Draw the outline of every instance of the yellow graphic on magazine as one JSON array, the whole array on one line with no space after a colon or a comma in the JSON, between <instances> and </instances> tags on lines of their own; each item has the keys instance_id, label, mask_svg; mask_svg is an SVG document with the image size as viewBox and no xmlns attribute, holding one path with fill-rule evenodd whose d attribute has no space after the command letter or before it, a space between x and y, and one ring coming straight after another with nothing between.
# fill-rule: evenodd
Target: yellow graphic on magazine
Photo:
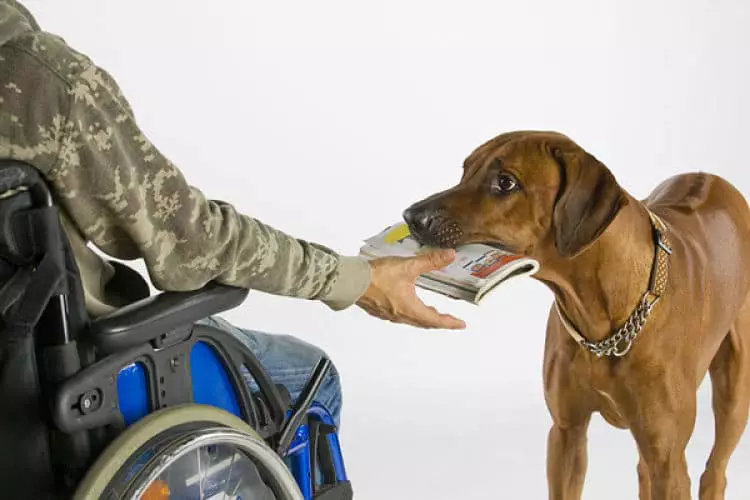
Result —
<instances>
[{"instance_id":1,"label":"yellow graphic on magazine","mask_svg":"<svg viewBox=\"0 0 750 500\"><path fill-rule=\"evenodd\" d=\"M410 231L407 224L399 224L385 234L383 239L386 244L391 244L400 243L404 239L410 236Z\"/></svg>"}]
</instances>

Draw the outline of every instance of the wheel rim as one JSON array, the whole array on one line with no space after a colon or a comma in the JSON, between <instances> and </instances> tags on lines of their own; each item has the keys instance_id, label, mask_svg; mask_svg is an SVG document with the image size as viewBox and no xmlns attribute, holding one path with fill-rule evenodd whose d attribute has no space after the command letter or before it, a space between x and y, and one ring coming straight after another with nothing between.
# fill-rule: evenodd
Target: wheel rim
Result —
<instances>
[{"instance_id":1,"label":"wheel rim","mask_svg":"<svg viewBox=\"0 0 750 500\"><path fill-rule=\"evenodd\" d=\"M234 457L236 452L242 454L235 458L231 471L225 468L224 482L215 467L206 475L211 480L217 479L219 486L208 484L203 496L224 487L224 492L217 493L216 498L230 498L232 487L237 486L230 478L242 467L247 456L255 467L255 483L263 483L272 490L272 494L260 488L261 493L241 499L304 500L299 487L285 463L247 424L234 416L210 406L198 405L181 405L150 414L118 436L102 453L83 479L74 496L74 500L88 500L95 498L102 500L136 499L140 500L178 498L175 486L170 484L180 475L165 480L159 476L170 469L177 471L176 462L192 453L203 453L211 459L201 462L201 468L206 472L211 461L217 466L225 457ZM197 494L178 497L184 499L201 498L200 487ZM184 481L196 472L182 474L180 479Z\"/></svg>"},{"instance_id":2,"label":"wheel rim","mask_svg":"<svg viewBox=\"0 0 750 500\"><path fill-rule=\"evenodd\" d=\"M286 492L293 491L296 486L283 462L277 457L271 458L268 448L239 432L229 429L213 427L182 434L164 444L160 443L146 447L134 457L133 464L143 464L136 476L129 483L125 497L139 500L194 499L198 500L219 499L236 500L240 499L291 498ZM126 466L124 471L126 477L130 468Z\"/></svg>"}]
</instances>

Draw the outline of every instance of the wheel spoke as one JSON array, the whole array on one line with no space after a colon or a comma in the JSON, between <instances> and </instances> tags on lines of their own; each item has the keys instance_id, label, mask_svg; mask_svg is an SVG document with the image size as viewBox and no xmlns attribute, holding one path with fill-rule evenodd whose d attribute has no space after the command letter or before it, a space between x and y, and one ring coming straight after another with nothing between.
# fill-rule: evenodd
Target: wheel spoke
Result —
<instances>
[{"instance_id":1,"label":"wheel spoke","mask_svg":"<svg viewBox=\"0 0 750 500\"><path fill-rule=\"evenodd\" d=\"M203 475L201 459L201 448L197 448L196 452L198 456L197 461L198 459L198 474L199 494L199 498L202 500L204 499L203 490Z\"/></svg>"},{"instance_id":2,"label":"wheel spoke","mask_svg":"<svg viewBox=\"0 0 750 500\"><path fill-rule=\"evenodd\" d=\"M232 460L230 464L227 478L227 482L223 498L226 498L227 492L228 488L229 489L233 467L236 459L238 455L239 454L235 451L232 456ZM234 495L228 498L232 499Z\"/></svg>"}]
</instances>

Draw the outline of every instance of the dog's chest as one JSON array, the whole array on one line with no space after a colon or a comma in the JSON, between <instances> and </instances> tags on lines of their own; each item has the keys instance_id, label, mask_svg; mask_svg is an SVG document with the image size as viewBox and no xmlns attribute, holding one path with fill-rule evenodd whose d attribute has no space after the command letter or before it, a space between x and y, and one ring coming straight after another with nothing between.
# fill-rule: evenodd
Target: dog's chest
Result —
<instances>
[{"instance_id":1,"label":"dog's chest","mask_svg":"<svg viewBox=\"0 0 750 500\"><path fill-rule=\"evenodd\" d=\"M600 400L598 411L607 422L611 425L618 428L624 429L628 427L627 422L618 405L614 397L609 392L600 389L595 392Z\"/></svg>"},{"instance_id":2,"label":"dog's chest","mask_svg":"<svg viewBox=\"0 0 750 500\"><path fill-rule=\"evenodd\" d=\"M590 393L591 398L596 402L595 408L610 425L619 428L624 429L629 427L622 406L617 397L618 389L612 369L600 360L595 360L586 357L575 360L573 371L584 389Z\"/></svg>"}]
</instances>

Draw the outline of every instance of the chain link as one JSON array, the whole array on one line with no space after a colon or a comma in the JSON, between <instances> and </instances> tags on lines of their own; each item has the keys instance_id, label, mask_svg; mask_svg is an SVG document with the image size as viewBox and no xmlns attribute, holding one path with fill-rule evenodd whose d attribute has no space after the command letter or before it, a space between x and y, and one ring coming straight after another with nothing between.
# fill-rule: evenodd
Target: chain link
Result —
<instances>
[{"instance_id":1,"label":"chain link","mask_svg":"<svg viewBox=\"0 0 750 500\"><path fill-rule=\"evenodd\" d=\"M580 344L598 357L607 356L621 357L628 353L632 346L633 342L642 330L655 304L659 301L658 297L654 300L649 300L651 293L646 293L625 324L609 337L598 342L582 341Z\"/></svg>"}]
</instances>

